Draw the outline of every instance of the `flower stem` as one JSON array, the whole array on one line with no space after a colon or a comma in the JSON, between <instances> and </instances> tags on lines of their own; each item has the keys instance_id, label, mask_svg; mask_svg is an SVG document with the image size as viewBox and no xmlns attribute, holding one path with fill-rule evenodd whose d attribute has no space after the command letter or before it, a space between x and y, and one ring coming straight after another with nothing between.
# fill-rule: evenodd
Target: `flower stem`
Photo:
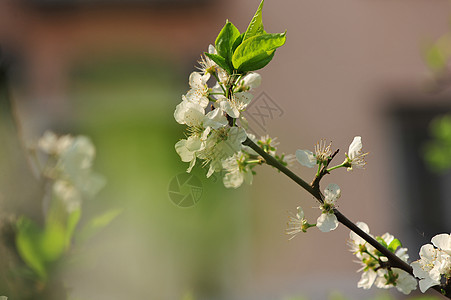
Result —
<instances>
[{"instance_id":1,"label":"flower stem","mask_svg":"<svg viewBox=\"0 0 451 300\"><path fill-rule=\"evenodd\" d=\"M335 166L328 169L327 168L327 172L329 172L336 169L343 167L345 167L344 164L340 164L340 165Z\"/></svg>"},{"instance_id":2,"label":"flower stem","mask_svg":"<svg viewBox=\"0 0 451 300\"><path fill-rule=\"evenodd\" d=\"M336 216L338 221L362 238L384 255L388 258L391 267L402 269L414 277L412 267L397 256L364 231L351 221L337 209L334 207L333 211ZM314 188L275 159L274 157L267 153L250 139L247 137L243 144L251 148L264 158L267 164L275 167L307 191L321 203L323 203L323 197L319 190L319 185ZM451 295L444 289L446 294L442 294L440 286L433 286L432 288L448 298L451 299Z\"/></svg>"}]
</instances>

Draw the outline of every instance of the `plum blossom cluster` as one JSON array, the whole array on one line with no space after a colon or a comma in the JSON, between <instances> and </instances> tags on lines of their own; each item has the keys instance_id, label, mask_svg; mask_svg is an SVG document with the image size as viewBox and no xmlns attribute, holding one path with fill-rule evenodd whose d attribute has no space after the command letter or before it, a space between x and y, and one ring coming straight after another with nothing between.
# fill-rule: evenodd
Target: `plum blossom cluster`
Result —
<instances>
[{"instance_id":1,"label":"plum blossom cluster","mask_svg":"<svg viewBox=\"0 0 451 300\"><path fill-rule=\"evenodd\" d=\"M296 236L300 232L306 232L308 228L316 226L320 231L324 232L328 232L333 230L337 228L339 223L333 211L336 201L340 198L341 194L340 187L336 184L333 183L328 185L324 191L324 201L319 208L323 211L318 218L316 224L310 224L304 217L304 212L301 207L297 207L297 214L294 216L289 216L289 220L287 224L287 228L286 233L291 235L290 240Z\"/></svg>"},{"instance_id":2,"label":"plum blossom cluster","mask_svg":"<svg viewBox=\"0 0 451 300\"><path fill-rule=\"evenodd\" d=\"M363 145L360 136L356 136L350 145L345 159L342 164L329 168L328 167L332 157L331 143L327 144L325 140L320 140L314 148L314 152L307 150L296 150L296 158L301 165L311 168L318 164L317 178L333 170L341 167L345 167L349 170L353 170L354 167L359 168L363 168L366 164L364 157L369 153L363 153L362 149ZM333 183L328 185L324 191L320 207L321 211L321 215L317 218L316 227L323 232L328 232L337 228L339 223L334 213L337 201L341 195L341 188L336 184ZM305 226L308 222L303 219L304 214L297 213L296 217L289 217L287 233L295 235L300 232L306 232L306 229L313 226Z\"/></svg>"},{"instance_id":3,"label":"plum blossom cluster","mask_svg":"<svg viewBox=\"0 0 451 300\"><path fill-rule=\"evenodd\" d=\"M319 169L323 166L325 166L331 158L332 151L331 150L331 143L327 144L325 140L321 140L315 147L314 152L307 150L296 150L296 156L297 160L304 166L312 168L317 164ZM369 153L365 153L361 150L363 146L361 136L356 136L353 140L349 147L348 152L345 154L346 158L342 164L329 169L328 171L342 167L346 167L348 171L352 171L354 167L363 169L366 164L365 157Z\"/></svg>"},{"instance_id":4,"label":"plum blossom cluster","mask_svg":"<svg viewBox=\"0 0 451 300\"><path fill-rule=\"evenodd\" d=\"M440 285L442 280L446 282L448 286L451 281L451 234L438 234L431 239L432 244L426 244L422 246L419 253L420 259L411 263L414 275L420 279L419 285L420 289L423 293L432 286Z\"/></svg>"},{"instance_id":5,"label":"plum blossom cluster","mask_svg":"<svg viewBox=\"0 0 451 300\"><path fill-rule=\"evenodd\" d=\"M241 75L229 74L206 55L201 57L199 71L192 72L189 78L190 90L182 98L182 102L177 105L174 114L175 120L180 124L187 125L186 139L182 139L175 144L175 149L183 162L190 162L187 172L191 172L198 159L202 160L202 166L208 166L207 177L211 176L215 171L224 174L223 181L225 186L229 188L237 188L244 182L251 184L255 171L251 170L265 160L247 146L241 145L247 137L256 140L252 134L247 134L245 130L247 123L243 113L253 97L250 91L259 86L261 82L261 76L254 72L247 72ZM286 165L294 160L294 156L288 155L276 156L276 145L273 138L266 136L257 141L268 154L275 155L278 160ZM207 53L217 55L215 47L210 45ZM216 82L213 86L208 84L210 78L214 78Z\"/></svg>"},{"instance_id":6,"label":"plum blossom cluster","mask_svg":"<svg viewBox=\"0 0 451 300\"><path fill-rule=\"evenodd\" d=\"M404 270L397 268L391 267L386 256L377 250L366 241L351 230L350 235L349 245L353 254L357 257L358 262L361 266L362 275L358 285L359 288L368 289L374 285L379 288L386 289L394 287L399 291L408 295L411 291L416 289L417 283L416 279ZM407 252L407 248L403 248L399 240L389 233L386 233L381 236L376 237L377 241L405 262L410 258ZM356 225L365 232L369 234L369 226L363 222L357 222Z\"/></svg>"},{"instance_id":7,"label":"plum blossom cluster","mask_svg":"<svg viewBox=\"0 0 451 300\"><path fill-rule=\"evenodd\" d=\"M37 149L44 155L44 159L37 160L37 164L40 170L41 175L45 178L49 185L52 198L59 199L69 213L79 209L83 199L90 198L96 195L104 185L105 181L103 177L92 170L93 161L95 157L95 148L89 138L85 136L75 136L67 135L57 136L54 132L47 131L37 142Z\"/></svg>"}]
</instances>

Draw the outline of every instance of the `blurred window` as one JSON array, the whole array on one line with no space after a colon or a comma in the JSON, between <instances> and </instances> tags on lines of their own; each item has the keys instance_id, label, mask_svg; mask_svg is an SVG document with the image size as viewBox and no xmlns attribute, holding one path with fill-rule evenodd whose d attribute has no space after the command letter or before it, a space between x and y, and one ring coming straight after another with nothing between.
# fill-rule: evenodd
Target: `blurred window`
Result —
<instances>
[{"instance_id":1,"label":"blurred window","mask_svg":"<svg viewBox=\"0 0 451 300\"><path fill-rule=\"evenodd\" d=\"M400 106L392 109L391 114L393 125L392 139L389 144L389 151L394 155L387 160L387 164L394 162L390 167L394 184L400 184L392 186L396 193L396 200L391 209L397 212L397 222L401 227L402 231L400 235L404 244L410 249L418 249L422 244L429 243L433 236L439 233L450 232L451 228L451 168L447 168L439 172L433 169L426 159L426 145L434 140L431 129L431 121L451 111L449 107L439 107L423 106L419 107L405 106ZM412 259L416 259L418 253L411 252Z\"/></svg>"}]
</instances>

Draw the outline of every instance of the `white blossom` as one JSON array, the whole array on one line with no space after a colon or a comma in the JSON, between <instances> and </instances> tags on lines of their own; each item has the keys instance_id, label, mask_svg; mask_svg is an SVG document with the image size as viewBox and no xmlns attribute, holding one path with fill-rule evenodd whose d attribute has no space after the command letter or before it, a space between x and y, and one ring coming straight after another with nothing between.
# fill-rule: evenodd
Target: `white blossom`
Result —
<instances>
[{"instance_id":1,"label":"white blossom","mask_svg":"<svg viewBox=\"0 0 451 300\"><path fill-rule=\"evenodd\" d=\"M349 149L347 155L346 154L347 158L344 163L348 166L347 170L352 171L354 167L360 168L364 168L366 164L365 159L364 161L365 156L369 153L363 153L362 150L362 144L361 137L359 136L355 136L353 140L349 147Z\"/></svg>"},{"instance_id":2,"label":"white blossom","mask_svg":"<svg viewBox=\"0 0 451 300\"><path fill-rule=\"evenodd\" d=\"M200 70L204 75L214 73L219 66L212 60L207 56L205 55L201 55L201 60L199 61L198 62L200 66ZM208 48L208 53L211 54L217 54L216 50L214 46L210 44Z\"/></svg>"},{"instance_id":3,"label":"white blossom","mask_svg":"<svg viewBox=\"0 0 451 300\"><path fill-rule=\"evenodd\" d=\"M59 137L54 133L50 131L46 131L43 135L38 141L37 145L39 149L47 154L54 155L59 155L65 151L73 142L73 137L69 135L64 135Z\"/></svg>"},{"instance_id":4,"label":"white blossom","mask_svg":"<svg viewBox=\"0 0 451 300\"><path fill-rule=\"evenodd\" d=\"M229 99L224 96L219 96L214 104L218 107L222 108L230 117L235 118L239 118L242 111L244 111L254 96L248 92L240 92L232 95L231 99Z\"/></svg>"},{"instance_id":5,"label":"white blossom","mask_svg":"<svg viewBox=\"0 0 451 300\"><path fill-rule=\"evenodd\" d=\"M293 235L288 239L290 240L294 238L297 234L301 232L305 232L308 227L308 223L306 219L304 217L304 212L302 208L303 207L298 206L296 215L292 216L294 215L289 216L289 220L287 224L286 234Z\"/></svg>"},{"instance_id":6,"label":"white blossom","mask_svg":"<svg viewBox=\"0 0 451 300\"><path fill-rule=\"evenodd\" d=\"M251 72L243 77L240 82L240 86L242 87L242 90L246 91L251 89L256 88L261 85L261 78L260 74L253 72Z\"/></svg>"},{"instance_id":7,"label":"white blossom","mask_svg":"<svg viewBox=\"0 0 451 300\"><path fill-rule=\"evenodd\" d=\"M209 97L209 89L207 85L207 82L210 76L209 72L203 75L197 72L192 72L189 78L189 84L191 88L186 95L186 100L195 103L199 104L203 108L207 108L209 101L208 95Z\"/></svg>"},{"instance_id":8,"label":"white blossom","mask_svg":"<svg viewBox=\"0 0 451 300\"><path fill-rule=\"evenodd\" d=\"M423 293L432 286L439 285L442 275L446 278L451 278L451 255L449 254L451 241L451 234L440 234L433 237L431 241L432 241L434 245L426 244L422 246L419 253L420 259L412 263L411 264L415 276L420 279L420 289Z\"/></svg>"},{"instance_id":9,"label":"white blossom","mask_svg":"<svg viewBox=\"0 0 451 300\"><path fill-rule=\"evenodd\" d=\"M377 277L377 272L372 269L368 269L362 273L361 278L358 283L357 286L358 288L369 289L371 288L375 281Z\"/></svg>"},{"instance_id":10,"label":"white blossom","mask_svg":"<svg viewBox=\"0 0 451 300\"><path fill-rule=\"evenodd\" d=\"M253 175L252 171L245 161L246 159L245 155L241 151L234 154L233 156L226 159L222 161L222 166L226 172L223 178L223 183L226 188L237 188L242 185L243 182L247 182L248 184L252 184Z\"/></svg>"},{"instance_id":11,"label":"white blossom","mask_svg":"<svg viewBox=\"0 0 451 300\"><path fill-rule=\"evenodd\" d=\"M242 149L242 143L246 138L246 133L243 128L233 127L232 128L226 127L221 127L220 129L214 130L206 140L205 148L198 153L198 157L205 160L204 164L211 164L207 173L207 177L210 177L214 172L222 171L222 161L232 156Z\"/></svg>"},{"instance_id":12,"label":"white blossom","mask_svg":"<svg viewBox=\"0 0 451 300\"><path fill-rule=\"evenodd\" d=\"M315 166L317 164L317 160L315 156L311 151L307 150L297 150L295 154L298 161L300 163L304 166L311 168Z\"/></svg>"},{"instance_id":13,"label":"white blossom","mask_svg":"<svg viewBox=\"0 0 451 300\"><path fill-rule=\"evenodd\" d=\"M64 203L68 212L72 212L79 209L82 201L82 197L80 193L70 182L63 180L58 180L54 182L52 188L53 194Z\"/></svg>"},{"instance_id":14,"label":"white blossom","mask_svg":"<svg viewBox=\"0 0 451 300\"><path fill-rule=\"evenodd\" d=\"M201 105L197 103L191 102L185 99L181 103L177 105L174 113L174 117L176 121L180 124L185 124L191 127L195 127L200 125L205 116L205 110Z\"/></svg>"},{"instance_id":15,"label":"white blossom","mask_svg":"<svg viewBox=\"0 0 451 300\"><path fill-rule=\"evenodd\" d=\"M296 156L297 160L303 165L307 167L311 168L318 164L324 163L330 158L331 152L331 143L327 144L325 140L321 140L315 145L314 149L315 153L308 150L296 150Z\"/></svg>"},{"instance_id":16,"label":"white blossom","mask_svg":"<svg viewBox=\"0 0 451 300\"><path fill-rule=\"evenodd\" d=\"M357 234L351 230L350 235L350 239L348 243L350 247L350 251L354 254L361 260L364 258L368 258L368 254L364 252L367 251L371 252L374 251L374 247L367 243L367 241L362 238ZM369 233L369 228L367 224L363 222L357 222L356 225L363 231L371 236Z\"/></svg>"},{"instance_id":17,"label":"white blossom","mask_svg":"<svg viewBox=\"0 0 451 300\"><path fill-rule=\"evenodd\" d=\"M338 221L333 211L336 201L340 198L341 194L340 187L336 184L331 183L327 186L324 192L324 203L320 207L322 210L322 214L318 217L317 222L317 227L323 232L328 232L336 229L338 225Z\"/></svg>"},{"instance_id":18,"label":"white blossom","mask_svg":"<svg viewBox=\"0 0 451 300\"><path fill-rule=\"evenodd\" d=\"M395 287L397 288L397 290L407 295L411 293L411 291L415 290L417 286L417 282L415 278L404 270L397 268L391 268L391 271L384 269L378 269L377 273L377 277L375 281L376 287L384 289Z\"/></svg>"},{"instance_id":19,"label":"white blossom","mask_svg":"<svg viewBox=\"0 0 451 300\"><path fill-rule=\"evenodd\" d=\"M358 271L363 271L360 281L358 283L358 288L369 289L374 284L379 288L387 289L392 287L396 287L400 291L408 295L412 290L416 289L417 283L415 279L409 273L397 268L393 268L389 269L381 267L380 262L388 262L388 258L384 256L366 241L355 233L350 231L350 236L349 245L352 251L356 256L361 267ZM407 248L400 247L396 250L395 254L404 261L408 260ZM395 240L394 236L388 233L386 233L380 237L387 245L387 246ZM366 233L371 236L368 225L363 222L357 222L356 225Z\"/></svg>"},{"instance_id":20,"label":"white blossom","mask_svg":"<svg viewBox=\"0 0 451 300\"><path fill-rule=\"evenodd\" d=\"M52 194L63 203L69 212L73 211L81 205L82 199L92 197L99 192L105 183L105 178L92 171L93 162L96 154L95 148L90 139L84 136L78 136L74 137L69 135L58 136L51 132L46 132L38 142L38 148L47 154L52 156L53 160L48 160L42 174L52 182Z\"/></svg>"}]
</instances>

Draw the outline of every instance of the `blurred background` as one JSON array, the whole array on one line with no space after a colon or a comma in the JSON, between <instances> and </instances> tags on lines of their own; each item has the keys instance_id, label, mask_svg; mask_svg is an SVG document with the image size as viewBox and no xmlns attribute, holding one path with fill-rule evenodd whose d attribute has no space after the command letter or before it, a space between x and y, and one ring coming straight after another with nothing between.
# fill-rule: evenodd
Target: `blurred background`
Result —
<instances>
[{"instance_id":1,"label":"blurred background","mask_svg":"<svg viewBox=\"0 0 451 300\"><path fill-rule=\"evenodd\" d=\"M40 189L29 170L23 144L35 141L45 130L90 136L97 149L95 169L107 178L107 185L97 198L83 204L83 217L89 216L110 207L123 209L122 214L86 245L63 269L61 276L74 299L285 299L373 299L383 291L374 288L368 292L356 287L360 274L346 243L350 232L342 226L332 233L322 234L314 229L289 241L284 232L288 214L302 205L310 222L318 216L317 203L294 183L270 167L260 167L252 185L233 190L224 189L220 176L205 178L206 171L199 165L193 171L200 188L198 203L189 207L176 206L170 196L171 182L188 168L174 151L174 145L183 135L184 126L177 124L173 117L175 107L189 88L188 78L200 57L228 19L244 32L260 1L182 0L0 0L0 45L3 57L8 63L8 87L14 108L2 102L0 165L0 202L3 216L26 214L38 220L42 214ZM426 145L433 137L430 127L434 117L447 113L451 107L446 84L438 88L436 77L425 58L425 48L450 30L450 3L444 0L344 1L267 0L262 14L267 32L287 32L287 41L267 67L259 72L263 80L247 113L252 133L278 137L280 152L293 153L298 149L311 149L322 138L332 142L333 149L341 149L336 162L340 164L354 136L361 134L365 151L370 153L366 170L345 171L341 169L326 177L323 186L334 181L343 189L338 208L353 221L365 221L376 236L389 232L400 238L413 260L418 259L418 248L436 234L451 231L450 172L435 172L424 160ZM315 172L297 165L292 169L309 182ZM3 276L8 273L9 256L0 257ZM0 284L0 293L15 299L7 284ZM404 299L400 293L393 291L392 299Z\"/></svg>"}]
</instances>

